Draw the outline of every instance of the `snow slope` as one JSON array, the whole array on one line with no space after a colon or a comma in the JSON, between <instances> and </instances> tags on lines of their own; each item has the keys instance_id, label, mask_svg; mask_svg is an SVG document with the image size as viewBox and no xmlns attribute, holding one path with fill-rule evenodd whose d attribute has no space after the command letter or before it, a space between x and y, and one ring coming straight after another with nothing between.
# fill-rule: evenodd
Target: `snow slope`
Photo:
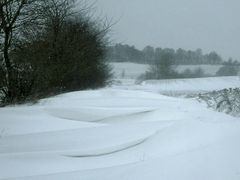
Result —
<instances>
[{"instance_id":1,"label":"snow slope","mask_svg":"<svg viewBox=\"0 0 240 180\"><path fill-rule=\"evenodd\" d=\"M109 180L131 180L135 179L142 180L160 179L169 180L177 179L182 180L224 180L228 179L235 180L240 179L240 123L239 118L235 118L222 113L215 112L193 100L188 99L168 97L156 93L154 87L159 87L155 82L150 85L145 85L129 87L121 86L93 91L84 91L69 93L42 100L38 104L1 108L0 113L0 179L17 180L92 180L100 179ZM151 87L153 92L144 92L150 91Z\"/></svg>"}]
</instances>

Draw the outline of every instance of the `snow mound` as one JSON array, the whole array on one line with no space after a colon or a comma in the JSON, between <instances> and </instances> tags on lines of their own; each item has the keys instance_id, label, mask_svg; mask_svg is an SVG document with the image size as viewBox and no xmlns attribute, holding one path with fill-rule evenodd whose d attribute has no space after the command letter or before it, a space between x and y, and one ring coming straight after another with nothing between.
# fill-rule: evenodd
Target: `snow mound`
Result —
<instances>
[{"instance_id":1,"label":"snow mound","mask_svg":"<svg viewBox=\"0 0 240 180\"><path fill-rule=\"evenodd\" d=\"M125 108L113 108L107 107L109 108L91 107L82 107L76 108L72 107L64 108L59 107L53 108L54 107L46 109L46 110L49 114L55 117L72 120L80 121L93 122L97 122L105 120L103 119L118 117L135 115L141 113L139 114L150 112L155 110L151 108L131 108L133 107Z\"/></svg>"},{"instance_id":2,"label":"snow mound","mask_svg":"<svg viewBox=\"0 0 240 180\"><path fill-rule=\"evenodd\" d=\"M40 153L44 152L69 156L76 156L80 157L89 156L95 156L107 154L120 151L131 147L141 143L152 136L157 132L151 129L147 130L141 127L133 129L125 125L123 132L122 128L113 127L111 128L107 127L103 127L93 128L85 130L80 129L49 132L30 134L24 135L12 136L3 138L0 143L3 146L0 150L0 155L4 155L34 153Z\"/></svg>"}]
</instances>

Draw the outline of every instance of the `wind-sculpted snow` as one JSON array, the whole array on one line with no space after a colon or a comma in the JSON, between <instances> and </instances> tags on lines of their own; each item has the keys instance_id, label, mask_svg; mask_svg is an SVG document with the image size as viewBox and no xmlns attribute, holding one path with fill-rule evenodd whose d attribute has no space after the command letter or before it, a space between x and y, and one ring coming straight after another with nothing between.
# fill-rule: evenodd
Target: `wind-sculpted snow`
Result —
<instances>
[{"instance_id":1,"label":"wind-sculpted snow","mask_svg":"<svg viewBox=\"0 0 240 180\"><path fill-rule=\"evenodd\" d=\"M235 118L228 115L210 110L195 100L169 97L155 93L143 92L148 91L155 92L160 86L153 84L151 86L147 85L127 87L116 87L93 91L84 91L69 93L42 100L38 104L4 108L0 109L0 179L17 180L92 180L100 179L109 180L152 180L156 179L175 180L211 180L215 179L220 180L238 180L240 176L240 142L240 123L239 118Z\"/></svg>"},{"instance_id":2,"label":"wind-sculpted snow","mask_svg":"<svg viewBox=\"0 0 240 180\"><path fill-rule=\"evenodd\" d=\"M40 107L32 106L22 106L18 107L13 107L1 108L0 111L0 137L3 136L19 135L24 134L43 132L62 130L70 129L83 128L98 126L102 126L100 124L96 124L92 123L90 124L85 122L81 122L67 121L63 119L55 117L50 115L45 112L44 108Z\"/></svg>"},{"instance_id":3,"label":"wind-sculpted snow","mask_svg":"<svg viewBox=\"0 0 240 180\"><path fill-rule=\"evenodd\" d=\"M147 136L146 134L145 137L137 137L139 138L134 140L127 142L129 141L127 141L122 144L117 144L111 147L104 147L100 149L89 150L83 151L74 151L64 152L64 156L76 158L90 157L94 157L108 155L133 148L143 143L149 139L154 136L155 133L152 133Z\"/></svg>"},{"instance_id":4,"label":"wind-sculpted snow","mask_svg":"<svg viewBox=\"0 0 240 180\"><path fill-rule=\"evenodd\" d=\"M50 115L61 118L66 119L79 121L94 122L98 122L102 121L106 119L122 116L129 116L141 113L145 113L154 111L154 108L134 108L128 107L130 108L113 108L87 107L81 107L77 108L73 107L66 107L64 108L58 107L54 108L49 108L45 110L50 114Z\"/></svg>"},{"instance_id":5,"label":"wind-sculpted snow","mask_svg":"<svg viewBox=\"0 0 240 180\"><path fill-rule=\"evenodd\" d=\"M142 179L146 180L159 179L173 180L177 179L186 180L204 180L202 179L211 180L224 180L228 179L235 180L239 180L239 157L235 155L239 152L240 148L237 137L230 138L226 138L212 145L207 146L203 146L199 148L187 151L177 154L171 156L167 156L163 158L158 158L147 160L142 159L142 161L125 165L118 166L93 170L89 171L71 171L58 173L48 174L37 176L28 177L13 179L8 180L62 180L70 179L93 180L103 177L106 180L113 180L111 179L122 180Z\"/></svg>"},{"instance_id":6,"label":"wind-sculpted snow","mask_svg":"<svg viewBox=\"0 0 240 180\"><path fill-rule=\"evenodd\" d=\"M121 128L113 127L102 127L87 129L81 129L57 131L41 133L13 136L3 138L1 141L2 148L0 150L0 155L12 155L10 154L20 155L28 153L40 153L44 152L49 153L68 156L79 156L77 157L94 156L108 154L122 150L134 146L143 142L147 139L153 136L157 131L152 129L145 127L138 126L134 128L127 126Z\"/></svg>"}]
</instances>

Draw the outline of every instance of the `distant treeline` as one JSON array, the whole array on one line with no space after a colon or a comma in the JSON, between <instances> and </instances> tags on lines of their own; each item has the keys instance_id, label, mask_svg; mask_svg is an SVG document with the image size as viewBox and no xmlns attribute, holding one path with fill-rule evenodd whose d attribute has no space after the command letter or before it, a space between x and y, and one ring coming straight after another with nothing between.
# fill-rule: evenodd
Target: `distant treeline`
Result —
<instances>
[{"instance_id":1,"label":"distant treeline","mask_svg":"<svg viewBox=\"0 0 240 180\"><path fill-rule=\"evenodd\" d=\"M109 61L114 62L131 62L145 64L151 64L158 60L158 59L162 57L163 54L170 54L172 58L173 63L177 65L194 65L209 64L213 65L231 63L229 64L234 64L239 65L239 62L230 58L229 60L224 62L224 61L221 56L214 51L210 52L211 53L204 54L202 50L198 49L194 51L190 50L185 50L180 48L176 50L171 48L155 48L150 46L146 46L143 50L139 50L132 46L120 44L116 44L115 46L110 46L108 50L108 57Z\"/></svg>"}]
</instances>

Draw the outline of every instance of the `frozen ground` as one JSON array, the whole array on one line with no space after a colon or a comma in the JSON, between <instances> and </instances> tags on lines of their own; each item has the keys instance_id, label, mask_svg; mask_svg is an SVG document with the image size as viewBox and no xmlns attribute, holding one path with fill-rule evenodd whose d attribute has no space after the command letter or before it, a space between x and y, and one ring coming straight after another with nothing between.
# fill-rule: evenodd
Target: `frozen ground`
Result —
<instances>
[{"instance_id":1,"label":"frozen ground","mask_svg":"<svg viewBox=\"0 0 240 180\"><path fill-rule=\"evenodd\" d=\"M159 94L168 92L174 94L182 93L186 94L240 86L240 81L238 77L222 77L220 78L211 78L162 81L146 81L139 85L134 84L135 79L120 79L119 84L105 89L73 92L42 100L37 104L0 108L0 180L122 180L153 180L157 179L170 180L240 180L240 119L208 109L205 105L191 99L169 97Z\"/></svg>"}]
</instances>

